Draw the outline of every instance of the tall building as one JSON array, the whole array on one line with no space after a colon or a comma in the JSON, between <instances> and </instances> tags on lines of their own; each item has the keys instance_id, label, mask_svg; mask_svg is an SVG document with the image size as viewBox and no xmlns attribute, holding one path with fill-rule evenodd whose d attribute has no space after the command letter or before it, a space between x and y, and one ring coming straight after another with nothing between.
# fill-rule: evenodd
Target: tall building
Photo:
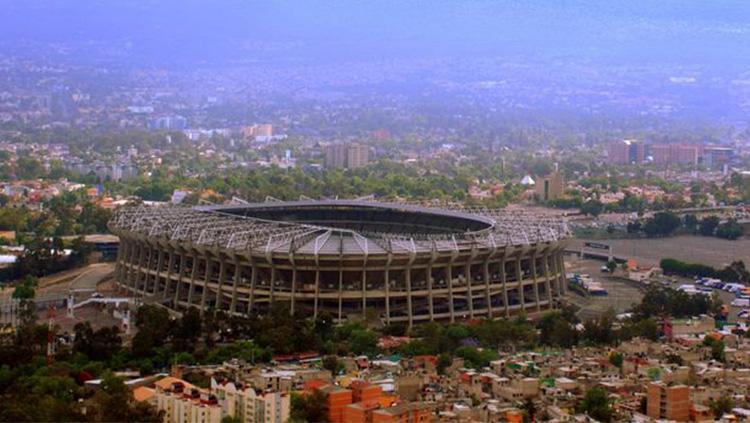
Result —
<instances>
[{"instance_id":1,"label":"tall building","mask_svg":"<svg viewBox=\"0 0 750 423\"><path fill-rule=\"evenodd\" d=\"M650 146L650 154L652 158L653 163L658 164L666 164L670 163L671 157L671 150L670 145L666 144L654 144Z\"/></svg>"},{"instance_id":2,"label":"tall building","mask_svg":"<svg viewBox=\"0 0 750 423\"><path fill-rule=\"evenodd\" d=\"M49 109L53 118L61 120L68 120L74 117L77 110L76 106L69 88L66 86L56 86L53 90L50 96Z\"/></svg>"},{"instance_id":3,"label":"tall building","mask_svg":"<svg viewBox=\"0 0 750 423\"><path fill-rule=\"evenodd\" d=\"M325 153L325 166L328 168L341 168L354 169L366 166L369 162L370 151L368 146L356 143L351 143L347 144L341 143L327 145Z\"/></svg>"},{"instance_id":4,"label":"tall building","mask_svg":"<svg viewBox=\"0 0 750 423\"><path fill-rule=\"evenodd\" d=\"M563 195L565 186L564 185L564 180L561 173L558 170L549 175L539 179L534 186L537 195L540 201L546 202L558 199Z\"/></svg>"},{"instance_id":5,"label":"tall building","mask_svg":"<svg viewBox=\"0 0 750 423\"><path fill-rule=\"evenodd\" d=\"M347 152L347 148L346 144L331 144L326 146L325 157L325 168L343 168L346 166Z\"/></svg>"},{"instance_id":6,"label":"tall building","mask_svg":"<svg viewBox=\"0 0 750 423\"><path fill-rule=\"evenodd\" d=\"M169 377L163 379L155 384L156 409L164 412L163 417L163 423L220 423L222 416L222 410L215 396L199 389L179 379Z\"/></svg>"},{"instance_id":7,"label":"tall building","mask_svg":"<svg viewBox=\"0 0 750 423\"><path fill-rule=\"evenodd\" d=\"M730 162L734 156L734 149L730 147L707 146L703 148L702 163L710 167L718 166L722 166Z\"/></svg>"},{"instance_id":8,"label":"tall building","mask_svg":"<svg viewBox=\"0 0 750 423\"><path fill-rule=\"evenodd\" d=\"M331 423L344 423L344 412L346 407L352 403L352 392L353 391L336 386L328 385L320 390L326 394L329 415L328 418Z\"/></svg>"},{"instance_id":9,"label":"tall building","mask_svg":"<svg viewBox=\"0 0 750 423\"><path fill-rule=\"evenodd\" d=\"M273 126L270 124L258 124L257 127L256 131L255 136L269 137L273 136Z\"/></svg>"},{"instance_id":10,"label":"tall building","mask_svg":"<svg viewBox=\"0 0 750 423\"><path fill-rule=\"evenodd\" d=\"M156 130L185 130L187 127L187 119L183 117L178 115L172 116L167 116L154 119L149 123L149 128Z\"/></svg>"},{"instance_id":11,"label":"tall building","mask_svg":"<svg viewBox=\"0 0 750 423\"><path fill-rule=\"evenodd\" d=\"M645 145L642 141L632 140L624 140L611 143L607 146L608 159L611 164L620 164L624 165L629 164L641 164L645 159Z\"/></svg>"},{"instance_id":12,"label":"tall building","mask_svg":"<svg viewBox=\"0 0 750 423\"><path fill-rule=\"evenodd\" d=\"M349 169L354 169L366 166L369 162L369 146L353 143L348 145L347 150L347 160L346 167Z\"/></svg>"},{"instance_id":13,"label":"tall building","mask_svg":"<svg viewBox=\"0 0 750 423\"><path fill-rule=\"evenodd\" d=\"M648 416L654 419L664 419L672 421L688 421L690 418L690 408L691 404L690 397L690 388L685 385L677 385L669 386L661 382L655 382L649 384L647 388L647 412Z\"/></svg>"},{"instance_id":14,"label":"tall building","mask_svg":"<svg viewBox=\"0 0 750 423\"><path fill-rule=\"evenodd\" d=\"M212 380L212 391L215 392L224 414L236 418L242 423L284 423L289 419L290 411L290 396L286 393L275 391L260 391L248 386L237 385L231 382L218 383Z\"/></svg>"},{"instance_id":15,"label":"tall building","mask_svg":"<svg viewBox=\"0 0 750 423\"><path fill-rule=\"evenodd\" d=\"M269 138L273 136L273 124L252 124L254 125L243 126L240 130L241 134L246 138L254 138L256 137Z\"/></svg>"},{"instance_id":16,"label":"tall building","mask_svg":"<svg viewBox=\"0 0 750 423\"><path fill-rule=\"evenodd\" d=\"M655 144L650 146L650 153L654 164L698 164L700 158L702 153L702 146L689 144Z\"/></svg>"}]
</instances>

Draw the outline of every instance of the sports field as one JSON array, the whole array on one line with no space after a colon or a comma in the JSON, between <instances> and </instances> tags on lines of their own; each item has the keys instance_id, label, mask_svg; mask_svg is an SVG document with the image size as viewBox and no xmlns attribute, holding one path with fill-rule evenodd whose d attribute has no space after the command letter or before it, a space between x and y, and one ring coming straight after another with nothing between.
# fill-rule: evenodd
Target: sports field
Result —
<instances>
[{"instance_id":1,"label":"sports field","mask_svg":"<svg viewBox=\"0 0 750 423\"><path fill-rule=\"evenodd\" d=\"M620 257L634 258L639 264L650 265L657 265L662 258L669 257L688 262L702 263L716 267L722 267L735 260L742 260L750 267L750 238L744 238L733 241L725 240L713 237L707 237L686 235L666 238L618 239L596 240L595 242L611 245L615 256ZM585 240L573 239L570 245L570 249L579 249Z\"/></svg>"}]
</instances>

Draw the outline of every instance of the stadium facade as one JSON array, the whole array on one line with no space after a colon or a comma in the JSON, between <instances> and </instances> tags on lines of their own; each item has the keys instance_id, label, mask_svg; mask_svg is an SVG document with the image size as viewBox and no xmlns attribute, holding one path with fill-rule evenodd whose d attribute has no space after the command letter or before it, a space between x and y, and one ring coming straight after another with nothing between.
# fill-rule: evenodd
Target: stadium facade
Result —
<instances>
[{"instance_id":1,"label":"stadium facade","mask_svg":"<svg viewBox=\"0 0 750 423\"><path fill-rule=\"evenodd\" d=\"M534 313L553 308L566 289L563 254L568 231L564 220L532 214L483 209L445 208L356 200L301 201L190 207L178 206L131 206L118 209L109 226L120 239L115 278L122 287L178 310L193 306L203 311L218 310L240 315L265 312L275 303L282 303L291 313L313 316L325 311L341 322L351 317L381 318L384 323L402 322L411 325L420 321L509 316L521 312Z\"/></svg>"}]
</instances>

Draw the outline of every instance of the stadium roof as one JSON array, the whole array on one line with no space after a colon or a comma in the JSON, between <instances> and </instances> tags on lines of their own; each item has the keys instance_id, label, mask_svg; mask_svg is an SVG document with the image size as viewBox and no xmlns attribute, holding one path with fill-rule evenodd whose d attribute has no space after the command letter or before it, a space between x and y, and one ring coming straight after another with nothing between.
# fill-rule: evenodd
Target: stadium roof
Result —
<instances>
[{"instance_id":1,"label":"stadium roof","mask_svg":"<svg viewBox=\"0 0 750 423\"><path fill-rule=\"evenodd\" d=\"M498 209L454 207L428 207L413 204L387 203L365 200L300 200L190 207L169 205L155 206L131 206L120 208L110 222L110 228L116 233L123 231L171 241L179 241L203 247L213 247L240 253L314 255L375 255L392 253L411 254L438 251L456 251L474 247L491 249L509 245L519 246L560 240L570 235L565 221L548 215L506 211Z\"/></svg>"}]
</instances>

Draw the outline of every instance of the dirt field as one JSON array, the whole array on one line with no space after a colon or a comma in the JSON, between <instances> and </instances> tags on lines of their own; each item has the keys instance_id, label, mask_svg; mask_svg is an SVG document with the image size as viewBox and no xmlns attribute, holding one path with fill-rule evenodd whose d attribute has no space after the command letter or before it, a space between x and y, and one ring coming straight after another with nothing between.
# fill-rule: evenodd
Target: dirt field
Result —
<instances>
[{"instance_id":1,"label":"dirt field","mask_svg":"<svg viewBox=\"0 0 750 423\"><path fill-rule=\"evenodd\" d=\"M612 245L615 256L633 258L640 263L648 265L657 265L662 258L669 257L688 262L701 263L718 267L722 267L734 260L742 260L750 266L750 238L744 238L734 241L723 240L715 237L689 236L678 236L676 237L649 239L623 239L601 240L595 242ZM576 239L571 242L571 249L579 249L584 241Z\"/></svg>"},{"instance_id":2,"label":"dirt field","mask_svg":"<svg viewBox=\"0 0 750 423\"><path fill-rule=\"evenodd\" d=\"M569 256L566 259L566 272L589 274L596 282L600 282L608 292L608 296L596 296L584 297L572 292L567 295L566 299L580 308L579 317L585 319L596 317L611 309L618 313L623 313L642 300L643 294L636 283L625 282L612 277L608 274L600 271L602 261L586 259L582 260Z\"/></svg>"}]
</instances>

